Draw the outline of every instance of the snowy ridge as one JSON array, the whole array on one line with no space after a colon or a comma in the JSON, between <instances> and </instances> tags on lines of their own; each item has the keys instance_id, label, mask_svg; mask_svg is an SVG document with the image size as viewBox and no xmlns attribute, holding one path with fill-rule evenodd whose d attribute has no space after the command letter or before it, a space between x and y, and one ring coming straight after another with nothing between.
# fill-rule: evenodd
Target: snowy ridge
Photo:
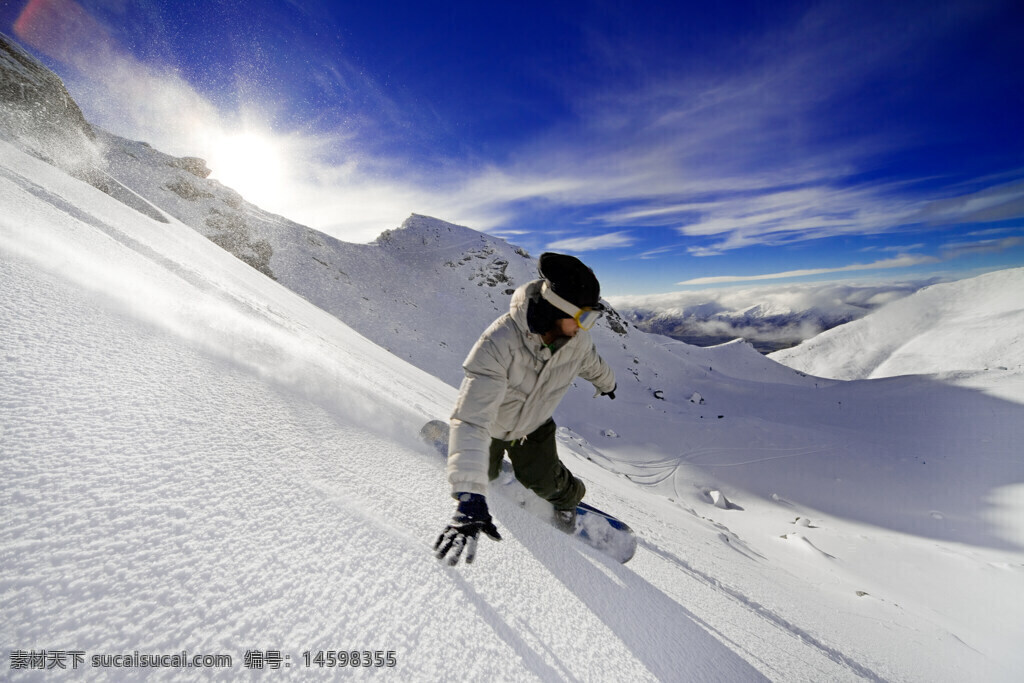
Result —
<instances>
[{"instance_id":1,"label":"snowy ridge","mask_svg":"<svg viewBox=\"0 0 1024 683\"><path fill-rule=\"evenodd\" d=\"M880 378L911 374L939 375L965 385L983 387L1018 401L1024 401L1024 286L1024 268L999 271L957 282L934 285L885 307L863 319L829 331L794 348L772 354L772 359L809 374L840 379Z\"/></svg>"},{"instance_id":2,"label":"snowy ridge","mask_svg":"<svg viewBox=\"0 0 1024 683\"><path fill-rule=\"evenodd\" d=\"M460 364L479 332L507 305L508 297L516 286L536 277L536 266L526 253L500 239L442 221L414 215L396 229L385 230L374 244L350 244L264 211L212 178L201 159L171 157L145 144L96 131L104 153L105 174L145 202L150 218L153 210L184 223L245 262L399 355L457 385L461 377ZM460 321L459 327L434 336L437 316ZM424 291L433 293L429 308L423 305ZM140 206L120 196L114 197L139 210Z\"/></svg>"},{"instance_id":3,"label":"snowy ridge","mask_svg":"<svg viewBox=\"0 0 1024 683\"><path fill-rule=\"evenodd\" d=\"M905 377L859 382L828 381L783 367L741 343L701 349L640 332L609 315L594 332L595 342L620 379L617 400L597 399L582 381L556 414L562 457L588 485L588 500L628 521L643 541L636 557L624 567L566 538L498 495L491 508L506 540L482 545L473 567L450 570L433 560L428 546L452 512L441 461L415 438L421 423L450 412L462 359L479 332L507 306L508 290L535 276L534 262L508 242L419 215L369 245L348 245L264 212L204 177L202 165L99 133L112 178L140 201L133 205L0 141L0 441L0 593L3 603L0 640L7 649L230 653L233 671L157 671L155 678L234 678L248 649L277 649L291 657L291 677L303 678L302 651L395 650L400 677L411 680L1015 680L1024 663L1019 645L1024 611L1024 423L1021 404L931 378Z\"/></svg>"}]
</instances>

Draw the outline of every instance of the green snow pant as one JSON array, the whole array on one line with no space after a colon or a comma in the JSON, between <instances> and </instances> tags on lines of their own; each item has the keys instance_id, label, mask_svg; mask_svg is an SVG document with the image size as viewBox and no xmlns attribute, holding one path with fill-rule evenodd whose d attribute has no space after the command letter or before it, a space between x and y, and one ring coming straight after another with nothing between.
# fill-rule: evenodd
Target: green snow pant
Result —
<instances>
[{"instance_id":1,"label":"green snow pant","mask_svg":"<svg viewBox=\"0 0 1024 683\"><path fill-rule=\"evenodd\" d=\"M556 509L574 509L585 494L585 484L571 474L558 458L556 446L556 425L552 418L542 425L524 439L511 442L492 439L490 447L489 480L496 479L500 471L503 457L507 453L511 461L516 478L525 486L542 498L551 502Z\"/></svg>"}]
</instances>

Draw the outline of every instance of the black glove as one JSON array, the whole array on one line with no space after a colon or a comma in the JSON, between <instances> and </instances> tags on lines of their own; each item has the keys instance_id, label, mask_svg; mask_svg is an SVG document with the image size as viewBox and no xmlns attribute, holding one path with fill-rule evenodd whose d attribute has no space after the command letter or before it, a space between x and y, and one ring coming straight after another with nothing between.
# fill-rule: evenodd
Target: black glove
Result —
<instances>
[{"instance_id":1,"label":"black glove","mask_svg":"<svg viewBox=\"0 0 1024 683\"><path fill-rule=\"evenodd\" d=\"M603 396L607 396L612 400L616 399L615 398L615 391L617 388L617 384L616 384L611 391L605 392L603 392L599 395Z\"/></svg>"},{"instance_id":2,"label":"black glove","mask_svg":"<svg viewBox=\"0 0 1024 683\"><path fill-rule=\"evenodd\" d=\"M452 566L456 565L465 549L465 560L467 564L472 563L475 557L478 535L481 530L494 540L500 541L501 537L490 516L484 496L470 493L457 493L458 506L451 522L436 540L434 547L437 559L443 559L447 556L447 563Z\"/></svg>"}]
</instances>

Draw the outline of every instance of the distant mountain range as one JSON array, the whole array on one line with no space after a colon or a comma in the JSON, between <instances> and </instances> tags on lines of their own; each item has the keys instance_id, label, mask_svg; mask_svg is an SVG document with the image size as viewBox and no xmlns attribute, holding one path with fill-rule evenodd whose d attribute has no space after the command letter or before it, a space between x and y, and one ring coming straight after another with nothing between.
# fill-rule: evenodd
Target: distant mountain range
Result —
<instances>
[{"instance_id":1,"label":"distant mountain range","mask_svg":"<svg viewBox=\"0 0 1024 683\"><path fill-rule=\"evenodd\" d=\"M641 309L626 310L623 314L640 329L652 333L660 334L695 346L712 346L740 338L752 344L756 350L765 354L792 346L823 331L856 319L868 313L864 309L845 315L818 310L767 313L761 305L739 311L718 310L720 305L709 303L681 311L653 311Z\"/></svg>"},{"instance_id":2,"label":"distant mountain range","mask_svg":"<svg viewBox=\"0 0 1024 683\"><path fill-rule=\"evenodd\" d=\"M935 281L923 281L870 284L825 284L768 286L680 292L656 295L610 297L622 316L644 331L660 334L697 346L710 346L741 338L764 354L791 347L824 331L856 320Z\"/></svg>"}]
</instances>

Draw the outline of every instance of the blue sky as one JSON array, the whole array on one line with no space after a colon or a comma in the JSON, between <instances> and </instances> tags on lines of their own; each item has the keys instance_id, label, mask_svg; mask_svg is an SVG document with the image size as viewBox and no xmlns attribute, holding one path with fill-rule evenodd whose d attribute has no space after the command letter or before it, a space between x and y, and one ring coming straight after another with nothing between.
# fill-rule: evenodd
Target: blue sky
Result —
<instances>
[{"instance_id":1,"label":"blue sky","mask_svg":"<svg viewBox=\"0 0 1024 683\"><path fill-rule=\"evenodd\" d=\"M595 268L607 294L639 294L709 287L867 278L907 279L1024 265L1024 6L1019 2L623 2L501 3L347 2L166 2L33 0L0 7L0 29L18 39L61 75L90 120L118 135L145 140L168 153L204 156L218 178L261 206L349 241L367 241L415 211L497 234L537 254L549 248L577 254Z\"/></svg>"}]
</instances>

